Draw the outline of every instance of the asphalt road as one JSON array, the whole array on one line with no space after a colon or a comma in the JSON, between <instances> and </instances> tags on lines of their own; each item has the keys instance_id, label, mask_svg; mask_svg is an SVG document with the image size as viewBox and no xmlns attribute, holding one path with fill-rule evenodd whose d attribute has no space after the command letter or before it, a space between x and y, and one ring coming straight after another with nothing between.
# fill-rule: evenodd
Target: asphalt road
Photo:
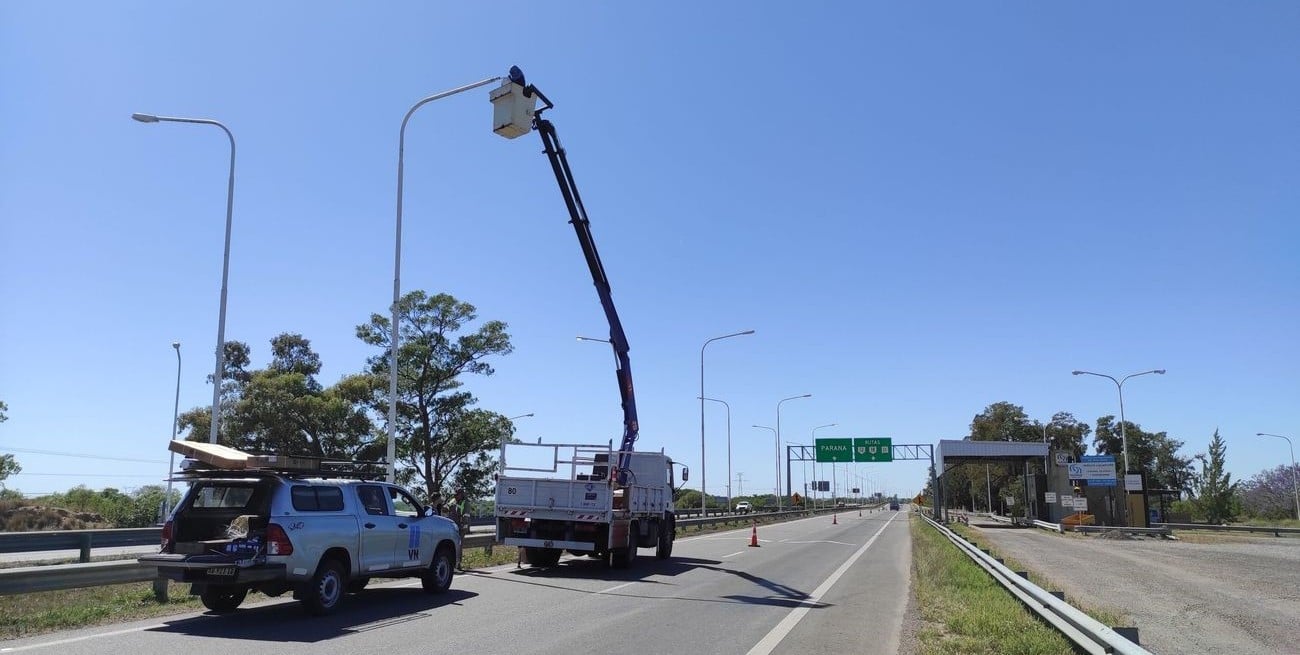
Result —
<instances>
[{"instance_id":1,"label":"asphalt road","mask_svg":"<svg viewBox=\"0 0 1300 655\"><path fill-rule=\"evenodd\" d=\"M246 607L227 617L192 613L0 643L0 651L68 654L112 652L139 655L219 655L255 651L310 654L545 653L621 652L638 654L727 653L760 655L770 653L895 653L909 591L910 541L905 512L849 512L835 523L827 516L759 527L760 548L749 547L750 529L678 539L672 560L660 561L647 548L630 571L611 570L588 558L567 558L553 569L500 567L458 575L448 593L425 596L416 580L396 580L350 597L334 616L308 617L295 603L281 599Z\"/></svg>"},{"instance_id":2,"label":"asphalt road","mask_svg":"<svg viewBox=\"0 0 1300 655\"><path fill-rule=\"evenodd\" d=\"M972 526L981 527L976 541L991 544L993 548L1052 580L1060 589L1090 605L1124 611L1139 629L1142 645L1155 653L1268 655L1300 653L1300 539L1232 536L1203 543L1151 539L1123 540L1051 534L1040 530L1012 529L1002 525L982 525L972 518Z\"/></svg>"}]
</instances>

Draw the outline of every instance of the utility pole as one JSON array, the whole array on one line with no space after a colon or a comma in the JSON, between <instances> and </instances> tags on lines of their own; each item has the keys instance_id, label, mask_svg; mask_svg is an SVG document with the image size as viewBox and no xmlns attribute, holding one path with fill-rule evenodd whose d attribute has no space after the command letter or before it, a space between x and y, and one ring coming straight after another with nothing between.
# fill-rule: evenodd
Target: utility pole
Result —
<instances>
[{"instance_id":1,"label":"utility pole","mask_svg":"<svg viewBox=\"0 0 1300 655\"><path fill-rule=\"evenodd\" d=\"M737 490L737 496L743 496L743 472L739 472L736 474Z\"/></svg>"}]
</instances>

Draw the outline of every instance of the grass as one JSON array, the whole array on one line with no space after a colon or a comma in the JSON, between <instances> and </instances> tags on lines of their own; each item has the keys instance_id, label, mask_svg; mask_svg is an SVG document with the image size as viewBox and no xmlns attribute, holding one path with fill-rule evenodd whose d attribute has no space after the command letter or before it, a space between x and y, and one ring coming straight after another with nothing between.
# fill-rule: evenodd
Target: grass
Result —
<instances>
[{"instance_id":1,"label":"grass","mask_svg":"<svg viewBox=\"0 0 1300 655\"><path fill-rule=\"evenodd\" d=\"M1104 624L1111 627L1130 625L1129 618L1125 614L1109 609L1090 606L1085 604L1079 599L1066 595L1066 602ZM989 549L991 554L995 557L1004 559L1004 565L1014 571L1028 571L1030 581L1044 590L1059 590L1060 586L1052 580L1025 566L1017 560L1005 557L986 543L981 543L980 547ZM958 525L949 527L955 532L977 543L981 542L978 535L968 527ZM1081 538L1095 538L1079 535L1075 535Z\"/></svg>"},{"instance_id":2,"label":"grass","mask_svg":"<svg viewBox=\"0 0 1300 655\"><path fill-rule=\"evenodd\" d=\"M923 624L918 632L919 652L923 655L1041 655L1075 653L1074 647L1060 633L1034 616L1015 598L945 537L920 520L912 519L910 527L913 539L913 584Z\"/></svg>"}]
</instances>

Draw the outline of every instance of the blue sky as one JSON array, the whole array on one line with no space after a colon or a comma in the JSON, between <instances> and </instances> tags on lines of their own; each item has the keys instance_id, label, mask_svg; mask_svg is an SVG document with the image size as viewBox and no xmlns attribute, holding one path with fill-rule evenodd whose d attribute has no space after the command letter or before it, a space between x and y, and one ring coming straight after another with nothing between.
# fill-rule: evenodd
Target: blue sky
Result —
<instances>
[{"instance_id":1,"label":"blue sky","mask_svg":"<svg viewBox=\"0 0 1300 655\"><path fill-rule=\"evenodd\" d=\"M217 8L182 4L5 2L0 10L0 398L10 406L0 443L25 469L7 485L31 493L84 485L132 488L162 479L176 380L174 341L182 342L181 410L210 402L229 145L216 127L132 122L132 112L221 119L239 143L226 337L249 342L261 367L278 332L302 332L324 359L324 383L360 369L371 351L353 331L391 298L397 138L402 115L418 98L520 67L558 105L550 114L570 155L631 345L644 448L665 448L700 480L699 357L705 339L749 328L758 332L707 347L706 394L731 403L733 464L747 493L773 488L773 435L778 399L811 392L781 409L783 439L808 443L812 427L836 422L817 436L892 436L897 444L960 437L986 404L1008 399L1042 420L1063 409L1088 422L1117 411L1113 384L1069 374L1077 368L1119 375L1159 367L1170 372L1126 384L1127 418L1186 441L1186 453L1203 451L1216 426L1228 440L1229 469L1241 478L1284 461L1286 444L1254 433L1300 435L1298 157L1300 150L1300 7L1292 3L1087 3L551 3L228 3ZM573 336L606 336L605 323L537 136L508 141L491 134L487 88L433 103L416 113L407 134L403 288L451 293L510 325L516 352L495 362L497 375L467 381L485 408L518 416L518 437L562 442L618 440L622 421L608 350ZM710 492L726 493L726 417L708 407L706 477ZM921 463L861 466L878 489L913 494L924 481Z\"/></svg>"}]
</instances>

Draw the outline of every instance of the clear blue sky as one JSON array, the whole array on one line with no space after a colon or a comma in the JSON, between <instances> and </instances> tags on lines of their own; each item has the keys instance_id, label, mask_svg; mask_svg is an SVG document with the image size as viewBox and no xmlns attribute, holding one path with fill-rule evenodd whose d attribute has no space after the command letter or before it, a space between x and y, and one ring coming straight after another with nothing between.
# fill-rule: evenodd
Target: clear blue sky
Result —
<instances>
[{"instance_id":1,"label":"clear blue sky","mask_svg":"<svg viewBox=\"0 0 1300 655\"><path fill-rule=\"evenodd\" d=\"M391 294L397 136L402 115L420 97L520 67L558 104L550 114L569 152L632 346L644 448L663 448L700 474L699 355L706 338L750 328L758 334L708 346L706 394L732 403L733 473L743 472L746 493L773 488L772 433L779 398L812 392L782 407L785 440L806 443L813 426L838 423L817 436L892 436L897 444L964 436L972 417L992 401L1013 401L1038 420L1064 409L1089 422L1118 410L1113 384L1069 374L1076 367L1119 375L1163 366L1170 372L1126 384L1128 418L1203 451L1216 426L1227 439L1230 470L1241 478L1284 461L1286 444L1254 433L1300 434L1300 190L1300 7L1294 3L819 3L442 3L238 2L206 7L150 2L3 2L0 18L0 398L10 406L0 443L25 469L7 485L32 494L75 486L132 488L158 481L165 471L176 370L172 341L182 342L181 410L210 403L229 145L216 127L132 122L131 112L221 119L235 133L238 149L227 337L251 344L256 367L269 360L268 340L283 331L303 333L323 358L325 384L360 369L373 350L354 338L354 326L387 308ZM574 442L619 438L620 412L608 349L573 336L606 336L606 326L537 136L507 141L492 134L486 88L423 107L408 128L403 288L451 293L509 325L517 352L495 362L497 375L467 381L483 407L521 418L518 437ZM709 407L706 476L710 492L726 493L725 415ZM880 489L912 494L924 481L922 464L863 466ZM30 449L116 457L143 462L40 455Z\"/></svg>"}]
</instances>

